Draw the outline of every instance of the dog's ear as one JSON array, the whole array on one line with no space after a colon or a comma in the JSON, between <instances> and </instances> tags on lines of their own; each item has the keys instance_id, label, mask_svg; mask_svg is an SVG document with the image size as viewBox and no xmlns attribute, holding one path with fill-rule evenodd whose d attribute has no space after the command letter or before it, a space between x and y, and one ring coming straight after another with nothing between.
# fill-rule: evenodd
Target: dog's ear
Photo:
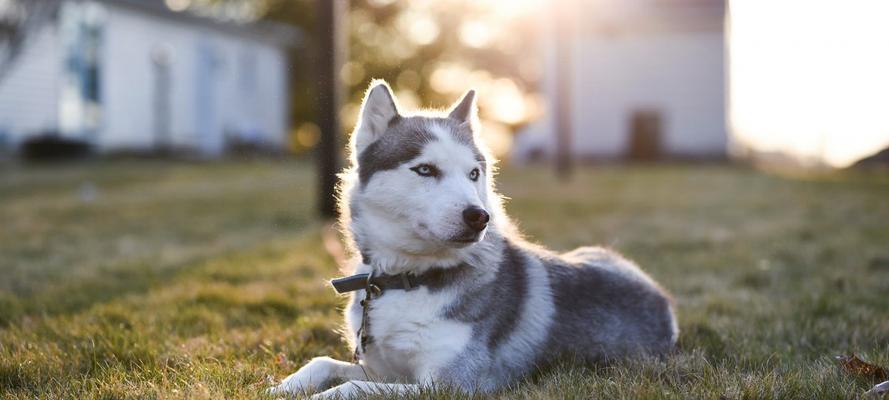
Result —
<instances>
[{"instance_id":1,"label":"dog's ear","mask_svg":"<svg viewBox=\"0 0 889 400\"><path fill-rule=\"evenodd\" d=\"M356 127L353 139L357 153L359 153L365 148L379 138L386 130L393 119L400 117L394 96L388 84L382 80L374 80L367 91L361 107L358 125Z\"/></svg>"},{"instance_id":2,"label":"dog's ear","mask_svg":"<svg viewBox=\"0 0 889 400\"><path fill-rule=\"evenodd\" d=\"M455 119L461 122L471 122L476 118L477 110L475 99L476 90L468 90L463 96L461 100L454 105L449 113L449 118Z\"/></svg>"}]
</instances>

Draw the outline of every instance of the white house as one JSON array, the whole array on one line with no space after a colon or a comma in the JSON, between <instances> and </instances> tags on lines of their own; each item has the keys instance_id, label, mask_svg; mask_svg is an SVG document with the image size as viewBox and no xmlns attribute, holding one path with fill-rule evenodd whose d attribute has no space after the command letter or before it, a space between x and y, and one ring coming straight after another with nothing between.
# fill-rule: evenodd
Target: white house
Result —
<instances>
[{"instance_id":1,"label":"white house","mask_svg":"<svg viewBox=\"0 0 889 400\"><path fill-rule=\"evenodd\" d=\"M571 93L569 99L571 150L576 158L614 159L627 156L712 158L725 156L728 142L726 123L726 72L724 26L726 6L723 0L583 0L574 2L576 8L568 13L573 19L570 37L570 64L561 68L569 73ZM545 30L548 34L542 45L545 60L541 91L548 102L544 117L521 132L515 142L514 157L521 160L537 156L552 157L556 147L557 86L556 77L560 70L553 19L549 18Z\"/></svg>"},{"instance_id":2,"label":"white house","mask_svg":"<svg viewBox=\"0 0 889 400\"><path fill-rule=\"evenodd\" d=\"M229 138L281 147L285 142L288 120L287 48L299 39L296 30L272 24L224 22L183 12L170 11L162 0L66 0L46 23L36 27L8 68L0 74L0 136L14 147L30 136L48 133L89 141L99 151L167 149L190 149L206 155L220 154Z\"/></svg>"}]
</instances>

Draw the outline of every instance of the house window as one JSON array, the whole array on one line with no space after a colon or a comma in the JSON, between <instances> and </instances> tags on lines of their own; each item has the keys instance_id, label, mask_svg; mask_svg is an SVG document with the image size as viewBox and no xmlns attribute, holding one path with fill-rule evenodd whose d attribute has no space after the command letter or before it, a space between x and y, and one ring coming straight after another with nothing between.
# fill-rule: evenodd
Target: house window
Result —
<instances>
[{"instance_id":1,"label":"house window","mask_svg":"<svg viewBox=\"0 0 889 400\"><path fill-rule=\"evenodd\" d=\"M60 127L63 134L87 140L94 140L101 121L101 67L105 12L100 5L93 3L85 3L65 2L60 12L60 34L63 62L60 98Z\"/></svg>"}]
</instances>

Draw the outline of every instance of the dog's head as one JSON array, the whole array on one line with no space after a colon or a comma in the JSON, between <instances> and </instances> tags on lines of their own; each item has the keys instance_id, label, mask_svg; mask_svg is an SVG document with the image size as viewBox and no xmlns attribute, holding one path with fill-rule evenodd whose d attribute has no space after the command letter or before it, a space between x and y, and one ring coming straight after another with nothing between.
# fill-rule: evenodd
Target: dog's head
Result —
<instances>
[{"instance_id":1,"label":"dog's head","mask_svg":"<svg viewBox=\"0 0 889 400\"><path fill-rule=\"evenodd\" d=\"M478 137L475 92L470 90L448 112L437 115L407 115L400 112L395 98L386 82L374 81L367 92L361 108L359 122L351 138L352 164L357 180L349 194L349 206L354 223L361 224L362 231L375 235L384 235L406 252L421 254L469 246L482 240L494 216L488 201L490 185L491 165Z\"/></svg>"}]
</instances>

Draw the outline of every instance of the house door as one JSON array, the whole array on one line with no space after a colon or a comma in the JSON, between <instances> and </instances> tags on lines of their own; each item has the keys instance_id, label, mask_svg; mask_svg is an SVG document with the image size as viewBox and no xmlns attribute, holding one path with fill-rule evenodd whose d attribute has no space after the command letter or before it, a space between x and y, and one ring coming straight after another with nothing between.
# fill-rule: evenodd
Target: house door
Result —
<instances>
[{"instance_id":1,"label":"house door","mask_svg":"<svg viewBox=\"0 0 889 400\"><path fill-rule=\"evenodd\" d=\"M651 161L659 159L663 157L663 145L662 116L659 110L646 109L633 111L630 118L626 155L628 159L643 161Z\"/></svg>"}]
</instances>

